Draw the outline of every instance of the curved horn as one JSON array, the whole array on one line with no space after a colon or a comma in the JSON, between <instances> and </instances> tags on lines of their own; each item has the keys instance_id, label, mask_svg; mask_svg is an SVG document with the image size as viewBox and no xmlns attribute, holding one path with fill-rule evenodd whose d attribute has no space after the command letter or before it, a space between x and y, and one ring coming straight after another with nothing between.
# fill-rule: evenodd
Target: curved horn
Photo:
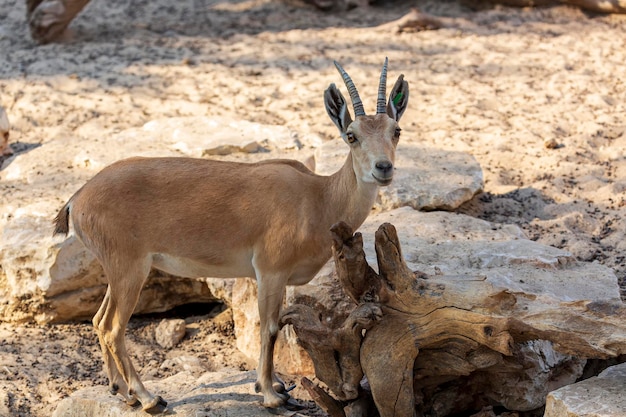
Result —
<instances>
[{"instance_id":1,"label":"curved horn","mask_svg":"<svg viewBox=\"0 0 626 417\"><path fill-rule=\"evenodd\" d=\"M362 102L360 98L357 90L353 82L350 77L336 60L334 64L341 75L347 88L350 95L352 101L355 114L355 117L360 116L364 116L365 113Z\"/></svg>"},{"instance_id":2,"label":"curved horn","mask_svg":"<svg viewBox=\"0 0 626 417\"><path fill-rule=\"evenodd\" d=\"M378 91L377 106L377 110L376 114L382 114L386 113L386 88L387 72L388 58L386 57L381 73L379 86Z\"/></svg>"}]
</instances>

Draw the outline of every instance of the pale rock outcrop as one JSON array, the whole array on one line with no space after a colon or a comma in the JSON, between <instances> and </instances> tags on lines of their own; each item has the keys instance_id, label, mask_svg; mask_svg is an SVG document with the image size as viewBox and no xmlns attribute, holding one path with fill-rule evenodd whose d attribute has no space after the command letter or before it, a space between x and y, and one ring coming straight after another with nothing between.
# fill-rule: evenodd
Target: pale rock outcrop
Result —
<instances>
[{"instance_id":1,"label":"pale rock outcrop","mask_svg":"<svg viewBox=\"0 0 626 417\"><path fill-rule=\"evenodd\" d=\"M462 152L454 152L404 143L400 140L396 155L394 179L391 185L381 188L379 192L379 197L374 208L381 211L407 206L421 210L453 210L470 199L483 189L483 175L481 167L472 155ZM345 156L348 151L342 141L333 141L325 143L316 150L317 172L326 175L336 171L345 160Z\"/></svg>"},{"instance_id":2,"label":"pale rock outcrop","mask_svg":"<svg viewBox=\"0 0 626 417\"><path fill-rule=\"evenodd\" d=\"M114 161L132 156L183 156L220 158L233 160L254 161L275 158L309 159L315 149L322 148L318 160L322 166L321 173L327 173L333 162L345 158L346 146L341 139L324 144L315 134L300 135L283 126L271 126L219 118L189 117L152 121L140 128L130 129L107 138L96 138L88 141L83 138L59 135L49 140L42 146L14 156L5 161L0 172L0 179L12 188L11 199L0 195L0 316L3 320L50 322L92 317L99 306L105 290L103 273L98 263L75 238L52 237L52 220L67 199L97 172ZM379 210L404 205L434 208L450 208L462 203L482 187L482 173L472 157L425 148L415 148L407 144L398 148L398 177L377 203ZM185 303L230 300L229 290L232 283L210 279L181 280L155 271L141 295L136 312L159 312ZM39 166L42 152L55 155L50 166L44 170Z\"/></svg>"},{"instance_id":3,"label":"pale rock outcrop","mask_svg":"<svg viewBox=\"0 0 626 417\"><path fill-rule=\"evenodd\" d=\"M474 312L507 319L516 343L513 356L506 356L494 351L477 350L470 359L459 359L459 363L468 362L452 374L432 375L431 363L437 363L437 351L424 351L418 355L416 363L416 386L426 393L438 392L436 396L429 396L428 409L437 415L445 415L469 408L476 397L485 397L512 410L528 411L542 406L549 391L573 383L581 376L587 358L616 356L626 352L626 311L621 302L616 278L612 270L595 263L579 263L567 252L528 240L517 226L495 224L464 215L444 212L421 212L405 207L371 216L360 229L363 234L365 252L371 266L376 267L373 235L380 224L387 222L395 224L408 267L439 277L452 288L465 288L463 297L474 300ZM338 285L333 265L330 261L312 282L304 286L288 288L288 304L305 304L313 307L323 315L339 316L353 307ZM248 301L233 305L234 310L250 306L246 313L235 313L235 324L241 334L253 331L251 318L255 315L253 291L247 291ZM240 347L252 358L258 354L257 343ZM445 388L436 385L457 377L459 384L447 384ZM245 314L247 321L238 321ZM282 331L291 331L289 325Z\"/></svg>"},{"instance_id":4,"label":"pale rock outcrop","mask_svg":"<svg viewBox=\"0 0 626 417\"><path fill-rule=\"evenodd\" d=\"M537 243L526 238L522 230L518 226L496 224L461 214L442 212L422 212L405 207L369 216L359 230L363 235L365 253L371 266L376 267L373 235L381 223L390 222L396 227L403 250L403 255L409 268L432 274L475 276L477 280L485 280L494 286L506 288L513 294L523 294L529 299L550 299L557 303L575 303L581 300L590 300L620 303L619 289L615 275L611 269L595 263L579 263L566 251ZM312 282L303 286L287 288L290 302L318 302L330 308L343 308L343 298L333 290L334 268L330 261Z\"/></svg>"},{"instance_id":5,"label":"pale rock outcrop","mask_svg":"<svg viewBox=\"0 0 626 417\"><path fill-rule=\"evenodd\" d=\"M5 320L14 321L36 320L41 323L91 317L99 306L105 291L104 277L100 265L75 237L52 237L52 220L67 199L102 168L117 160L133 156L182 156L201 157L225 145L234 152L245 149L257 152L274 150L272 156L279 157L303 146L294 131L278 126L267 126L248 122L202 117L192 117L152 121L140 128L130 129L106 139L96 138L88 142L78 137L62 136L51 139L42 146L5 160L0 179L12 188L11 198L0 196L0 290L0 317ZM181 304L196 302L212 302L227 296L230 285L212 280L180 280L155 271L142 293L136 312L164 311ZM55 155L44 174L40 165L42 152ZM267 153L257 157L268 158ZM174 281L181 281L175 285L170 285Z\"/></svg>"},{"instance_id":6,"label":"pale rock outcrop","mask_svg":"<svg viewBox=\"0 0 626 417\"><path fill-rule=\"evenodd\" d=\"M260 356L260 320L258 310L256 281L249 278L234 280L231 304L237 348L248 357L250 363L257 364ZM313 364L308 355L298 344L296 335L290 327L286 327L279 333L275 349L275 358L281 358L275 362L275 368L277 372L292 375L314 375L314 369ZM333 263L325 265L324 270ZM291 291L288 286L287 293ZM289 304L287 299L285 305Z\"/></svg>"},{"instance_id":7,"label":"pale rock outcrop","mask_svg":"<svg viewBox=\"0 0 626 417\"><path fill-rule=\"evenodd\" d=\"M606 369L597 376L574 384L563 387L550 393L547 397L544 417L617 417L626 415L626 362Z\"/></svg>"}]
</instances>

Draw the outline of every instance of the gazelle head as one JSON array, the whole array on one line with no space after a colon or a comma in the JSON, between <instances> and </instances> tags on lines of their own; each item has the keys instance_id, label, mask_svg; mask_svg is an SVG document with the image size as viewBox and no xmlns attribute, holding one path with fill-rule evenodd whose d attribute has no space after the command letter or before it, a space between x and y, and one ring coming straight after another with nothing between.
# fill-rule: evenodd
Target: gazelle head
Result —
<instances>
[{"instance_id":1,"label":"gazelle head","mask_svg":"<svg viewBox=\"0 0 626 417\"><path fill-rule=\"evenodd\" d=\"M330 117L338 128L342 137L351 148L355 173L362 182L377 184L383 186L390 184L393 177L395 150L401 131L398 122L405 110L408 103L409 87L403 75L399 76L391 92L387 101L386 97L387 57L383 66L378 89L377 110L376 115L366 115L356 87L350 77L338 63L334 63L342 77L350 95L355 115L354 121L348 110L346 101L341 93L334 83L329 86L324 95L326 109Z\"/></svg>"}]
</instances>

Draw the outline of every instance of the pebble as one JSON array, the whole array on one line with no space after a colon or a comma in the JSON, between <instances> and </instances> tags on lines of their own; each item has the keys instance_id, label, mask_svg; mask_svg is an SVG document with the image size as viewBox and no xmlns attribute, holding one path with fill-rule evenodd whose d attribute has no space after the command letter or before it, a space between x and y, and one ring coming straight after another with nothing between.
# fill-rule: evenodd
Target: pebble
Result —
<instances>
[{"instance_id":1,"label":"pebble","mask_svg":"<svg viewBox=\"0 0 626 417\"><path fill-rule=\"evenodd\" d=\"M186 322L182 319L165 319L160 322L155 330L155 338L157 343L164 348L169 349L177 345L184 337L186 329Z\"/></svg>"}]
</instances>

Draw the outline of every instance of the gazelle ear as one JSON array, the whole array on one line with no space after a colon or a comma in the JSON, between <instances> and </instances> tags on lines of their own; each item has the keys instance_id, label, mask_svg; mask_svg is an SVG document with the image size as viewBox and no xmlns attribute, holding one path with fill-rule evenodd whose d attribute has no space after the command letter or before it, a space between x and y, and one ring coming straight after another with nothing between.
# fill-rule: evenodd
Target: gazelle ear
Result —
<instances>
[{"instance_id":1,"label":"gazelle ear","mask_svg":"<svg viewBox=\"0 0 626 417\"><path fill-rule=\"evenodd\" d=\"M409 95L409 91L408 82L404 80L404 76L402 73L398 78L391 91L387 107L387 115L397 121L399 121L407 107Z\"/></svg>"},{"instance_id":2,"label":"gazelle ear","mask_svg":"<svg viewBox=\"0 0 626 417\"><path fill-rule=\"evenodd\" d=\"M343 96L334 83L333 83L324 91L324 100L326 109L329 116L338 128L343 138L344 137L348 126L352 123L352 118L347 108L347 104Z\"/></svg>"}]
</instances>

